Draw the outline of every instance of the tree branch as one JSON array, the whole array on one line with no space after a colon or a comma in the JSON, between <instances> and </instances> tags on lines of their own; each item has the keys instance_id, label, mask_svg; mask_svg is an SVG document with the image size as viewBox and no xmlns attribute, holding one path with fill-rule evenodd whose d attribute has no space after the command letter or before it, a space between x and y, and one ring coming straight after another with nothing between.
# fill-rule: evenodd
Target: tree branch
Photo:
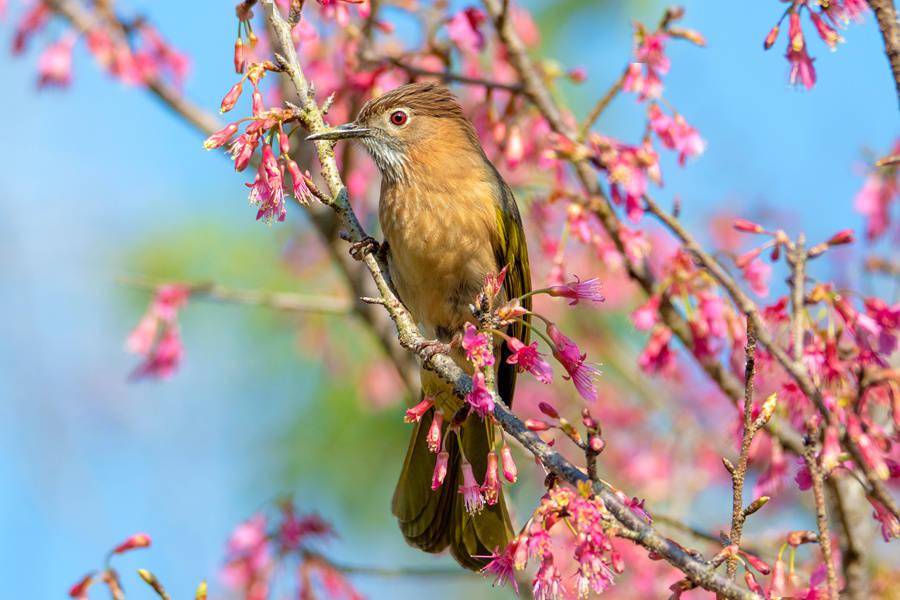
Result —
<instances>
[{"instance_id":1,"label":"tree branch","mask_svg":"<svg viewBox=\"0 0 900 600\"><path fill-rule=\"evenodd\" d=\"M900 24L898 24L896 10L893 0L868 0L869 5L875 14L883 40L887 59L892 72L898 97L900 103Z\"/></svg>"}]
</instances>

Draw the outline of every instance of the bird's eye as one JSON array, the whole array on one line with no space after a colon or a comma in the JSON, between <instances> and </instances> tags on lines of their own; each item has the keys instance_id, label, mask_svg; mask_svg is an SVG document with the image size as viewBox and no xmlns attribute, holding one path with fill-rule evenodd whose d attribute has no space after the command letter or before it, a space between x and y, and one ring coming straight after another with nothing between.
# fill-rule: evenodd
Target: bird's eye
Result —
<instances>
[{"instance_id":1,"label":"bird's eye","mask_svg":"<svg viewBox=\"0 0 900 600\"><path fill-rule=\"evenodd\" d=\"M393 125L398 126L405 125L408 119L408 116L406 112L401 110L397 110L390 115L390 121Z\"/></svg>"}]
</instances>

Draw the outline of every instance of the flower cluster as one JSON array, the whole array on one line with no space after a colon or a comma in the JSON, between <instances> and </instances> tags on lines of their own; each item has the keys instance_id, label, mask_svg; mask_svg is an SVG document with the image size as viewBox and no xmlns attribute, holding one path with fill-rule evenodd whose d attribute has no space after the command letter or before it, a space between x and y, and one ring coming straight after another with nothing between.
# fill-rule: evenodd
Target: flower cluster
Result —
<instances>
[{"instance_id":1,"label":"flower cluster","mask_svg":"<svg viewBox=\"0 0 900 600\"><path fill-rule=\"evenodd\" d=\"M285 126L297 118L293 110L277 108L266 109L259 84L267 72L278 69L273 63L266 61L249 65L246 74L228 91L221 104L221 112L225 113L233 109L242 94L245 81L249 81L252 87L252 116L229 123L226 127L210 136L203 144L207 150L219 148L230 142L230 151L236 171L243 171L251 162L258 147L262 149L254 182L246 185L250 188L249 202L257 207L257 219L271 223L275 220L284 221L286 214L285 198L286 174L291 176L290 192L299 203L307 204L313 197L310 187L314 185L308 172L304 173L290 155L290 135L285 130ZM277 158L272 145L277 138L279 152ZM248 122L243 133L235 137L241 125Z\"/></svg>"},{"instance_id":2,"label":"flower cluster","mask_svg":"<svg viewBox=\"0 0 900 600\"><path fill-rule=\"evenodd\" d=\"M777 23L771 28L764 41L764 47L767 51L776 43L784 19L788 17L788 42L785 56L790 64L789 82L793 85L800 85L810 90L816 83L816 71L813 64L814 59L810 57L801 23L802 14L806 14L820 39L833 51L844 41L838 32L852 21L861 21L868 8L866 0L790 0L788 6Z\"/></svg>"},{"instance_id":3,"label":"flower cluster","mask_svg":"<svg viewBox=\"0 0 900 600\"><path fill-rule=\"evenodd\" d=\"M124 598L119 573L110 565L113 557L138 549L146 548L151 545L151 537L144 533L138 533L129 537L111 549L107 555L104 568L100 572L94 571L89 572L71 586L68 596L76 600L89 600L89 590L95 583L102 582L107 588L112 598ZM161 589L160 585L152 574L142 569L138 572L144 580L152 586Z\"/></svg>"},{"instance_id":4,"label":"flower cluster","mask_svg":"<svg viewBox=\"0 0 900 600\"><path fill-rule=\"evenodd\" d=\"M566 597L586 598L592 593L600 594L614 584L615 575L624 572L624 562L613 544L616 533L615 522L601 501L586 491L581 493L560 485L554 485L544 496L518 536L505 548L497 551L491 557L491 562L483 568L483 573L495 576L495 583L502 584L509 582L519 591L514 572L524 570L531 560L538 566L532 583L534 598L544 600ZM575 580L573 590L569 588L558 565L559 557L556 553L563 545L572 545L571 553L577 566L572 576ZM569 540L558 539L559 535L568 536L572 536Z\"/></svg>"},{"instance_id":5,"label":"flower cluster","mask_svg":"<svg viewBox=\"0 0 900 600\"><path fill-rule=\"evenodd\" d=\"M138 379L146 377L166 378L171 377L180 365L184 352L177 320L180 309L184 307L190 297L191 291L188 287L176 284L160 285L146 312L138 324L128 337L126 344L128 351L142 356L144 361L132 372L132 378Z\"/></svg>"},{"instance_id":6,"label":"flower cluster","mask_svg":"<svg viewBox=\"0 0 900 600\"><path fill-rule=\"evenodd\" d=\"M319 589L329 598L355 600L362 598L349 581L329 562L314 550L314 544L334 535L331 527L316 515L298 515L292 502L285 500L279 503L278 510L274 519L261 511L237 526L228 540L225 563L221 575L223 581L228 588L241 593L246 600L266 600L273 588L279 565L289 558L295 558L300 560L297 579L297 598L315 597L314 589Z\"/></svg>"},{"instance_id":7,"label":"flower cluster","mask_svg":"<svg viewBox=\"0 0 900 600\"><path fill-rule=\"evenodd\" d=\"M73 26L61 33L57 39L46 46L38 60L38 87L54 86L63 87L69 85L72 79L72 56L76 43L83 38L89 52L100 67L110 75L128 85L143 86L155 81L168 81L179 87L184 81L190 68L190 62L186 56L169 44L151 24L142 19L135 20L122 27L112 14L98 10L97 19L87 31ZM37 0L24 12L16 28L12 49L15 54L23 52L32 38L47 27L53 10L45 1Z\"/></svg>"}]
</instances>

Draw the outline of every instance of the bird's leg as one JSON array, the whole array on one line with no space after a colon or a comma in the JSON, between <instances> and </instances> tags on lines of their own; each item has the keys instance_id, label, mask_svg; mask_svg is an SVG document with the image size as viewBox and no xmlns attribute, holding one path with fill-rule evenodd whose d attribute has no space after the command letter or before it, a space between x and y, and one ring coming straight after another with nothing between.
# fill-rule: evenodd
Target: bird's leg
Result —
<instances>
[{"instance_id":1,"label":"bird's leg","mask_svg":"<svg viewBox=\"0 0 900 600\"><path fill-rule=\"evenodd\" d=\"M363 260L369 254L373 253L382 254L382 245L374 238L370 236L366 236L357 242L351 242L350 253L353 258L358 261ZM341 231L340 237L348 242L351 241L348 232Z\"/></svg>"}]
</instances>

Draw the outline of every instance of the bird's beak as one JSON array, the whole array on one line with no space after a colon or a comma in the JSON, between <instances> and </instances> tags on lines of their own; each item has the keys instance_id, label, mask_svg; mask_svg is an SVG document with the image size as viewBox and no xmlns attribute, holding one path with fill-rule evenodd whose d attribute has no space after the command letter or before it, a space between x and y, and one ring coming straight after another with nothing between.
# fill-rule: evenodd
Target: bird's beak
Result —
<instances>
[{"instance_id":1,"label":"bird's beak","mask_svg":"<svg viewBox=\"0 0 900 600\"><path fill-rule=\"evenodd\" d=\"M309 136L305 139L308 141L325 140L335 140L365 137L371 134L370 128L360 127L354 122L350 122Z\"/></svg>"}]
</instances>

